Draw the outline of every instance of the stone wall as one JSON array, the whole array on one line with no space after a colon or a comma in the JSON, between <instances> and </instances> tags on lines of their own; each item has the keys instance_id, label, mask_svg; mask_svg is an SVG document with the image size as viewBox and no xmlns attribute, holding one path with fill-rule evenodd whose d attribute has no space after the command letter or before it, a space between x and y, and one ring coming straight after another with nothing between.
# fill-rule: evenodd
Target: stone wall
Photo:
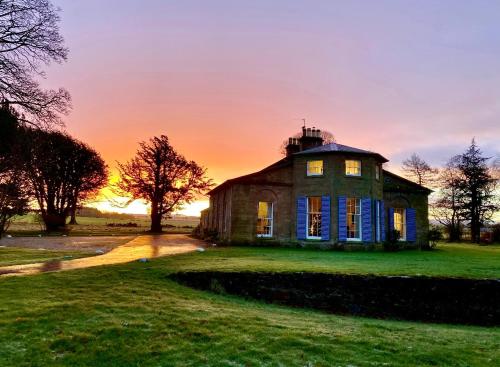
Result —
<instances>
[{"instance_id":1,"label":"stone wall","mask_svg":"<svg viewBox=\"0 0 500 367\"><path fill-rule=\"evenodd\" d=\"M231 294L291 306L317 309L331 313L434 322L486 325L500 325L500 280L420 277L358 275L315 273L269 273L247 272L188 272L173 274L169 277L183 284L199 289Z\"/></svg>"}]
</instances>

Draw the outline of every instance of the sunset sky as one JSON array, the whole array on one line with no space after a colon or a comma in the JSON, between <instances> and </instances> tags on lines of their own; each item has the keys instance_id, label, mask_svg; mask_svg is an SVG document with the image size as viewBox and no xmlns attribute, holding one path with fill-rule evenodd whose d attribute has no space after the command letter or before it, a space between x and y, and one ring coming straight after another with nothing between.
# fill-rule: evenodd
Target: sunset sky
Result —
<instances>
[{"instance_id":1,"label":"sunset sky","mask_svg":"<svg viewBox=\"0 0 500 367\"><path fill-rule=\"evenodd\" d=\"M55 0L62 10L61 31L70 50L68 63L50 66L45 84L50 87L64 86L72 93L74 110L66 119L66 130L99 151L113 170L117 161L127 160L135 153L137 142L159 134L167 134L175 148L208 169L208 173L218 184L226 179L258 170L280 158L279 143L300 129L302 117L311 125L331 131L340 143L379 152L390 160L387 168L396 170L403 159L416 152L432 164L439 165L452 155L462 152L474 136L487 155L500 154L500 1L261 1L69 0ZM204 204L199 202L186 213L196 214ZM141 204L128 211L143 211Z\"/></svg>"}]
</instances>

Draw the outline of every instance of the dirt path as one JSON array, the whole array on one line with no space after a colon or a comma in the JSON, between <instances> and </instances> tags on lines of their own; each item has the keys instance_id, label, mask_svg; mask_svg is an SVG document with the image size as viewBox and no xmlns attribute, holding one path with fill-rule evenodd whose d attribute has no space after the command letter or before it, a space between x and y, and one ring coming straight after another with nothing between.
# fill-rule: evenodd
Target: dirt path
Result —
<instances>
[{"instance_id":1,"label":"dirt path","mask_svg":"<svg viewBox=\"0 0 500 367\"><path fill-rule=\"evenodd\" d=\"M58 271L78 269L98 266L125 263L144 258L152 258L183 253L193 251L197 248L206 245L203 241L197 240L184 235L177 235L139 236L127 242L114 248L110 251L102 255L71 260L8 266L4 267L0 267L0 276L5 276L28 275L51 271Z\"/></svg>"}]
</instances>

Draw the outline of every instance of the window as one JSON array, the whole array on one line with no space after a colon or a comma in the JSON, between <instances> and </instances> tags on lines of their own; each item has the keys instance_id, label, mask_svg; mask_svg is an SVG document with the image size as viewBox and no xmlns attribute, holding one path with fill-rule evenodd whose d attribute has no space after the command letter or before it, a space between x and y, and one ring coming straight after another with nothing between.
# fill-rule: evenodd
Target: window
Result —
<instances>
[{"instance_id":1,"label":"window","mask_svg":"<svg viewBox=\"0 0 500 367\"><path fill-rule=\"evenodd\" d=\"M376 242L381 242L381 225L380 206L380 201L375 201L375 208L376 228Z\"/></svg>"},{"instance_id":2,"label":"window","mask_svg":"<svg viewBox=\"0 0 500 367\"><path fill-rule=\"evenodd\" d=\"M358 198L347 198L347 239L350 240L357 241L361 240L361 200Z\"/></svg>"},{"instance_id":3,"label":"window","mask_svg":"<svg viewBox=\"0 0 500 367\"><path fill-rule=\"evenodd\" d=\"M406 210L402 208L394 208L394 229L400 232L400 240L406 240Z\"/></svg>"},{"instance_id":4,"label":"window","mask_svg":"<svg viewBox=\"0 0 500 367\"><path fill-rule=\"evenodd\" d=\"M259 202L258 205L257 231L257 237L272 237L273 229L273 202Z\"/></svg>"},{"instance_id":5,"label":"window","mask_svg":"<svg viewBox=\"0 0 500 367\"><path fill-rule=\"evenodd\" d=\"M314 161L307 161L307 176L318 176L323 175L323 161L321 160L316 160Z\"/></svg>"},{"instance_id":6,"label":"window","mask_svg":"<svg viewBox=\"0 0 500 367\"><path fill-rule=\"evenodd\" d=\"M307 239L321 239L321 223L322 217L321 213L322 209L321 197L308 197L307 206Z\"/></svg>"},{"instance_id":7,"label":"window","mask_svg":"<svg viewBox=\"0 0 500 367\"><path fill-rule=\"evenodd\" d=\"M380 165L377 164L375 167L375 176L376 180L380 180Z\"/></svg>"},{"instance_id":8,"label":"window","mask_svg":"<svg viewBox=\"0 0 500 367\"><path fill-rule=\"evenodd\" d=\"M346 175L349 176L361 176L361 161L359 160L347 160L345 161L346 171Z\"/></svg>"}]
</instances>

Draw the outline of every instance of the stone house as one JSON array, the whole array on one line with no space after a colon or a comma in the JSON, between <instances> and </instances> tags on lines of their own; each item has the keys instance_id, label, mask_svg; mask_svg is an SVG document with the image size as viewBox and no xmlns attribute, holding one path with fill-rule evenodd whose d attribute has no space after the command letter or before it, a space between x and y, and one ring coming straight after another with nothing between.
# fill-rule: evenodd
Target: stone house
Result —
<instances>
[{"instance_id":1,"label":"stone house","mask_svg":"<svg viewBox=\"0 0 500 367\"><path fill-rule=\"evenodd\" d=\"M287 244L294 243L311 243L322 247L343 244L371 244L384 242L393 229L400 231L400 240L415 245L427 243L428 222L428 196L431 190L383 169L383 164L388 160L378 153L334 143L324 145L320 130L304 127L300 138L289 138L286 157L258 172L228 180L209 192L211 206L202 212L200 227L203 233L215 233L221 242L236 244L275 243Z\"/></svg>"}]
</instances>

